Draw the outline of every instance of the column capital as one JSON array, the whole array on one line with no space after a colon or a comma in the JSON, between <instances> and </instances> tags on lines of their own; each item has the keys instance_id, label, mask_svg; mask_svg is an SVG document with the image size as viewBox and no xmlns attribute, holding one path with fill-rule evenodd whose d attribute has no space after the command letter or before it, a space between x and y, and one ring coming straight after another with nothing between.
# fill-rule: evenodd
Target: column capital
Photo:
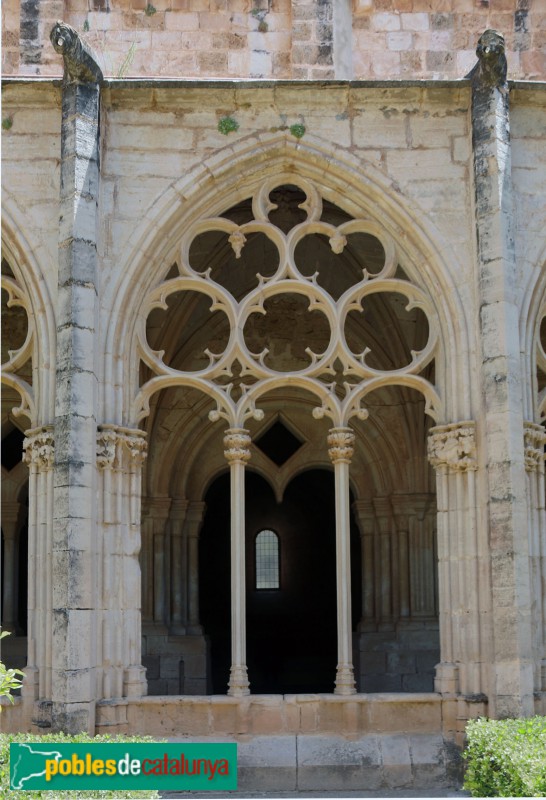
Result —
<instances>
[{"instance_id":1,"label":"column capital","mask_svg":"<svg viewBox=\"0 0 546 800\"><path fill-rule=\"evenodd\" d=\"M375 512L372 500L358 500L353 502L352 507L355 519L359 527L361 536L367 534L373 533L375 522Z\"/></svg>"},{"instance_id":2,"label":"column capital","mask_svg":"<svg viewBox=\"0 0 546 800\"><path fill-rule=\"evenodd\" d=\"M122 469L125 456L128 460L130 467L141 467L147 455L147 433L139 429L127 428L110 424L104 424L97 427L97 465L100 470L113 469Z\"/></svg>"},{"instance_id":3,"label":"column capital","mask_svg":"<svg viewBox=\"0 0 546 800\"><path fill-rule=\"evenodd\" d=\"M28 464L30 468L35 467L37 471L46 471L53 468L54 464L55 450L54 430L52 425L47 425L25 431L26 437L23 442L23 461Z\"/></svg>"},{"instance_id":4,"label":"column capital","mask_svg":"<svg viewBox=\"0 0 546 800\"><path fill-rule=\"evenodd\" d=\"M543 425L527 421L524 421L524 450L525 468L527 472L541 471L540 470L545 458L544 447L546 443L546 431Z\"/></svg>"},{"instance_id":5,"label":"column capital","mask_svg":"<svg viewBox=\"0 0 546 800\"><path fill-rule=\"evenodd\" d=\"M391 496L378 496L373 499L373 504L375 511L377 519L384 519L392 516Z\"/></svg>"},{"instance_id":6,"label":"column capital","mask_svg":"<svg viewBox=\"0 0 546 800\"><path fill-rule=\"evenodd\" d=\"M340 463L350 463L354 450L355 435L351 428L343 427L331 428L328 433L327 442L329 446L328 453L333 464Z\"/></svg>"},{"instance_id":7,"label":"column capital","mask_svg":"<svg viewBox=\"0 0 546 800\"><path fill-rule=\"evenodd\" d=\"M142 497L142 516L148 516L157 519L168 520L172 501L170 497Z\"/></svg>"},{"instance_id":8,"label":"column capital","mask_svg":"<svg viewBox=\"0 0 546 800\"><path fill-rule=\"evenodd\" d=\"M251 438L247 429L240 428L231 428L226 431L223 441L225 449L223 454L229 463L240 463L244 464L250 460L251 454L249 447L251 443Z\"/></svg>"},{"instance_id":9,"label":"column capital","mask_svg":"<svg viewBox=\"0 0 546 800\"><path fill-rule=\"evenodd\" d=\"M201 501L190 502L187 509L186 520L190 528L189 533L192 534L192 529L196 528L196 526L200 526L204 517L206 509L206 503Z\"/></svg>"},{"instance_id":10,"label":"column capital","mask_svg":"<svg viewBox=\"0 0 546 800\"><path fill-rule=\"evenodd\" d=\"M461 421L431 428L428 439L428 460L435 469L442 468L457 472L465 472L477 469L475 426L475 421Z\"/></svg>"},{"instance_id":11,"label":"column capital","mask_svg":"<svg viewBox=\"0 0 546 800\"><path fill-rule=\"evenodd\" d=\"M171 503L169 516L172 521L183 522L185 521L188 508L190 504L186 499L173 498Z\"/></svg>"}]
</instances>

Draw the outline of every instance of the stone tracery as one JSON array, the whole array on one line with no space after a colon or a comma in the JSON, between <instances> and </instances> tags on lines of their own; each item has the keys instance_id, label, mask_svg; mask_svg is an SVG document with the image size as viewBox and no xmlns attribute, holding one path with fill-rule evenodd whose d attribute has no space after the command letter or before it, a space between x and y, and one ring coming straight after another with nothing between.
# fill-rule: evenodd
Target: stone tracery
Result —
<instances>
[{"instance_id":1,"label":"stone tracery","mask_svg":"<svg viewBox=\"0 0 546 800\"><path fill-rule=\"evenodd\" d=\"M26 337L20 347L8 351L8 360L1 365L2 382L16 391L21 397L21 405L13 409L14 416L24 415L32 419L34 415L35 406L33 389L27 375L28 369L23 369L28 363L32 356L32 351L34 340L34 331L32 314L27 296L17 281L9 276L2 274L1 280L2 290L6 291L8 297L7 302L8 309L18 307L23 308L26 313L27 321Z\"/></svg>"},{"instance_id":2,"label":"stone tracery","mask_svg":"<svg viewBox=\"0 0 546 800\"><path fill-rule=\"evenodd\" d=\"M328 416L335 427L344 427L352 417L366 418L366 410L362 405L365 395L374 389L391 384L403 384L419 390L426 398L426 412L436 419L442 414L442 403L434 387L420 374L434 358L438 350L439 330L432 303L423 290L406 280L396 277L398 263L395 243L377 223L362 219L353 219L336 226L322 220L322 200L315 186L308 181L297 180L306 200L298 206L308 218L285 233L269 220L269 213L277 207L269 198L277 183L272 179L262 185L252 201L254 219L240 225L224 217L203 218L189 229L182 241L178 277L170 278L151 291L147 299L138 336L140 356L155 376L142 386L134 406L139 420L148 413L151 394L167 386L182 385L198 389L214 399L217 407L209 414L212 420L225 419L231 427L243 427L247 418L261 419L262 411L256 404L263 395L287 383L312 393L320 403L313 414L317 417ZM148 342L144 320L154 308L168 309L168 297L179 292L196 292L211 299L211 312L222 311L230 325L229 341L221 354L204 349L209 365L192 372L183 372L164 363L164 350L154 351ZM406 310L421 309L429 322L428 342L420 351L411 351L411 363L394 369L377 369L368 364L369 346L356 355L349 347L345 330L348 314L353 311L362 312L368 297L381 293L402 295L407 301ZM269 348L253 353L245 337L245 327L255 314L267 314L264 305L270 298L298 295L308 301L308 312L318 311L328 322L330 337L324 352L316 353L309 346L305 351L310 361L306 367L284 372L268 363ZM238 260L247 242L247 234L262 232L279 252L279 264L273 275L264 277L257 268L258 286L238 300L210 275L211 270L200 273L190 265L190 249L194 238L207 231L224 231ZM343 253L349 234L366 233L378 239L384 250L384 263L379 272L371 274L364 266L361 279L350 287L336 300L317 282L318 272L306 277L296 265L295 249L304 238L315 233L327 237L333 253ZM235 367L240 368L240 397L235 396L233 379ZM340 372L341 381L331 381Z\"/></svg>"}]
</instances>

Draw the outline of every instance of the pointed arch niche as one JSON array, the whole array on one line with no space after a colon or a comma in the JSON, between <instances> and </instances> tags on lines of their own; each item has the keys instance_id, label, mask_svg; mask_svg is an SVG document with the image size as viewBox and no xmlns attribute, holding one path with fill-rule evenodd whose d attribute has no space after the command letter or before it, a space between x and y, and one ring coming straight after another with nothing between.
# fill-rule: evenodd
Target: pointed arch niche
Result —
<instances>
[{"instance_id":1,"label":"pointed arch niche","mask_svg":"<svg viewBox=\"0 0 546 800\"><path fill-rule=\"evenodd\" d=\"M431 691L439 652L435 481L426 456L429 427L446 416L436 382L445 383L445 360L436 305L430 294L410 278L404 257L387 228L368 216L355 214L329 199L312 180L294 175L267 179L231 206L197 219L183 232L176 260L164 266L163 279L146 291L135 339L140 359L140 387L132 408L132 420L145 420L149 451L144 488L142 530L143 654L150 694L221 692L242 696L252 690L252 669L268 691L318 691L308 668L298 669L306 654L290 659L290 646L298 638L292 622L300 615L303 640L313 630L313 658L321 663L320 690L348 694L358 691ZM286 558L304 545L306 516L312 519L313 475L320 471L315 493L326 503L322 481L330 481L332 502L315 520L317 541L326 553L326 584L333 586L330 600L335 652L326 636L322 654L320 626L302 597L284 603ZM280 586L275 598L256 601L252 565L254 537L262 529L275 530L283 557ZM230 641L218 655L218 634L210 642L208 629L226 629ZM300 561L301 582L312 582L313 558ZM270 665L277 663L293 677L275 681ZM268 653L267 627L277 635ZM222 625L212 623L216 604Z\"/></svg>"}]
</instances>

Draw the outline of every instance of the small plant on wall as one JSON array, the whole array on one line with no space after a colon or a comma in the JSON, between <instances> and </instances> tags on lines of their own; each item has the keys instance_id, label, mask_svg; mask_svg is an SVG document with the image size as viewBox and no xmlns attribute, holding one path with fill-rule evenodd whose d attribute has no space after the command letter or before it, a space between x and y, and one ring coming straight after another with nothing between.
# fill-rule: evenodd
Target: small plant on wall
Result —
<instances>
[{"instance_id":1,"label":"small plant on wall","mask_svg":"<svg viewBox=\"0 0 546 800\"><path fill-rule=\"evenodd\" d=\"M239 124L236 119L230 116L225 116L220 119L218 123L218 131L224 135L227 135L232 132L236 132L239 128Z\"/></svg>"}]
</instances>

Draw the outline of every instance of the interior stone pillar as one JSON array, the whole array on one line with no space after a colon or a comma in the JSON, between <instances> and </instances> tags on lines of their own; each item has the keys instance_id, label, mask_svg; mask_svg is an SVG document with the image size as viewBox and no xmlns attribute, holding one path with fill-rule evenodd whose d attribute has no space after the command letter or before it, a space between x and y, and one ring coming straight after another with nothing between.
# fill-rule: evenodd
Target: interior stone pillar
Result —
<instances>
[{"instance_id":1,"label":"interior stone pillar","mask_svg":"<svg viewBox=\"0 0 546 800\"><path fill-rule=\"evenodd\" d=\"M337 621L338 645L338 662L336 671L335 694L350 695L356 692L354 676L352 643L350 546L350 499L349 466L354 450L355 435L350 428L331 428L327 439L329 447L328 454L334 466L335 484L336 546Z\"/></svg>"},{"instance_id":2,"label":"interior stone pillar","mask_svg":"<svg viewBox=\"0 0 546 800\"><path fill-rule=\"evenodd\" d=\"M377 553L378 575L379 579L376 583L379 625L384 629L392 629L394 624L393 587L392 565L393 561L393 547L392 536L394 527L393 522L391 502L389 497L376 497L373 501L377 522Z\"/></svg>"},{"instance_id":3,"label":"interior stone pillar","mask_svg":"<svg viewBox=\"0 0 546 800\"><path fill-rule=\"evenodd\" d=\"M410 567L409 548L409 527L411 495L392 495L391 500L397 533L397 548L395 556L398 560L399 588L399 613L401 620L407 620L410 616L411 612L410 595L410 580L409 571Z\"/></svg>"},{"instance_id":4,"label":"interior stone pillar","mask_svg":"<svg viewBox=\"0 0 546 800\"><path fill-rule=\"evenodd\" d=\"M435 575L436 569L434 540L434 525L430 511L434 504L434 496L428 493L415 493L410 496L409 541L410 581L410 600L412 611L412 617L430 619L435 617Z\"/></svg>"},{"instance_id":5,"label":"interior stone pillar","mask_svg":"<svg viewBox=\"0 0 546 800\"><path fill-rule=\"evenodd\" d=\"M229 682L228 694L232 696L242 696L250 694L246 660L246 617L245 546L245 466L251 456L249 447L251 440L247 430L240 428L227 429L224 439L224 454L230 466L231 494L231 627L232 661Z\"/></svg>"},{"instance_id":6,"label":"interior stone pillar","mask_svg":"<svg viewBox=\"0 0 546 800\"><path fill-rule=\"evenodd\" d=\"M146 434L140 430L111 425L101 425L97 434L97 464L100 476L100 491L103 501L99 519L102 532L102 556L100 568L100 631L99 650L102 667L102 698L137 697L146 694L145 671L141 664L141 579L139 566L141 502L141 480L142 466L147 453Z\"/></svg>"},{"instance_id":7,"label":"interior stone pillar","mask_svg":"<svg viewBox=\"0 0 546 800\"><path fill-rule=\"evenodd\" d=\"M199 613L199 535L203 520L206 507L205 502L192 502L189 506L186 518L187 539L188 545L187 572L188 599L187 603L188 611L188 634L202 634L203 630L200 624Z\"/></svg>"},{"instance_id":8,"label":"interior stone pillar","mask_svg":"<svg viewBox=\"0 0 546 800\"><path fill-rule=\"evenodd\" d=\"M187 569L187 542L185 532L185 520L189 504L187 500L173 499L170 511L171 568L170 572L171 584L171 594L170 611L171 619L169 631L170 635L182 635L186 634L187 614L186 579Z\"/></svg>"},{"instance_id":9,"label":"interior stone pillar","mask_svg":"<svg viewBox=\"0 0 546 800\"><path fill-rule=\"evenodd\" d=\"M148 498L146 511L150 522L152 541L151 553L152 557L152 585L153 623L156 630L159 628L165 630L168 615L167 600L170 594L170 572L167 568L166 558L169 550L168 546L167 523L172 499L165 497Z\"/></svg>"},{"instance_id":10,"label":"interior stone pillar","mask_svg":"<svg viewBox=\"0 0 546 800\"><path fill-rule=\"evenodd\" d=\"M18 574L19 570L18 555L20 513L21 505L17 502L4 502L2 506L2 529L4 544L2 575L3 580L2 603L2 630L8 631L14 634L18 633L17 609L18 589Z\"/></svg>"},{"instance_id":11,"label":"interior stone pillar","mask_svg":"<svg viewBox=\"0 0 546 800\"><path fill-rule=\"evenodd\" d=\"M45 700L51 698L51 673L52 663L51 640L52 608L52 563L53 513L53 469L55 452L53 426L44 426L27 431L23 446L23 460L29 467L28 581L27 664L22 690L24 701Z\"/></svg>"},{"instance_id":12,"label":"interior stone pillar","mask_svg":"<svg viewBox=\"0 0 546 800\"><path fill-rule=\"evenodd\" d=\"M528 507L528 526L529 554L531 577L531 601L533 641L534 689L536 693L546 693L546 595L544 589L546 585L546 532L544 448L546 443L546 433L544 426L530 422L524 422L524 431L525 461Z\"/></svg>"},{"instance_id":13,"label":"interior stone pillar","mask_svg":"<svg viewBox=\"0 0 546 800\"><path fill-rule=\"evenodd\" d=\"M489 29L480 38L477 51L479 61L473 73L471 107L477 247L477 277L480 338L478 357L482 406L481 417L488 502L486 507L492 604L492 652L490 674L491 684L489 714L496 716L527 716L534 712L532 626L528 538L521 535L528 527L523 432L521 351L519 316L521 282L515 259L514 212L511 159L509 93L503 35Z\"/></svg>"},{"instance_id":14,"label":"interior stone pillar","mask_svg":"<svg viewBox=\"0 0 546 800\"><path fill-rule=\"evenodd\" d=\"M361 538L361 565L362 601L361 618L358 625L359 632L376 629L375 612L375 587L374 548L375 516L373 505L371 501L354 501L353 508Z\"/></svg>"}]
</instances>

